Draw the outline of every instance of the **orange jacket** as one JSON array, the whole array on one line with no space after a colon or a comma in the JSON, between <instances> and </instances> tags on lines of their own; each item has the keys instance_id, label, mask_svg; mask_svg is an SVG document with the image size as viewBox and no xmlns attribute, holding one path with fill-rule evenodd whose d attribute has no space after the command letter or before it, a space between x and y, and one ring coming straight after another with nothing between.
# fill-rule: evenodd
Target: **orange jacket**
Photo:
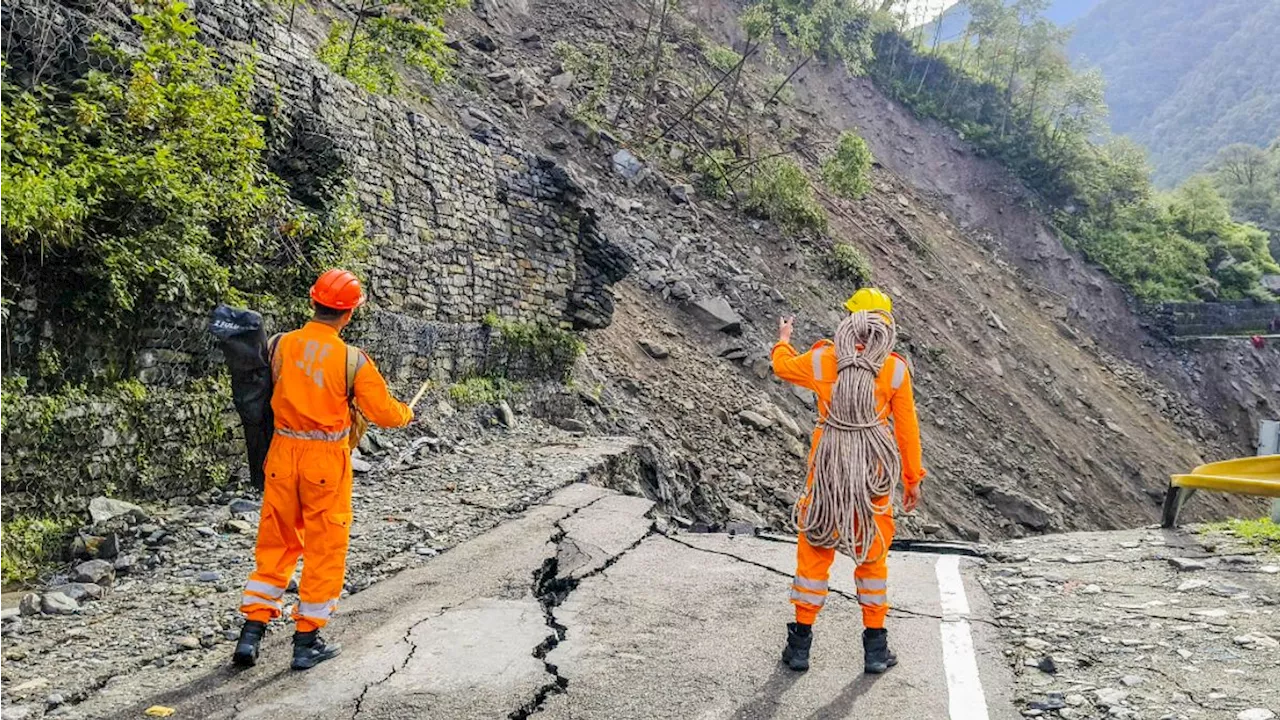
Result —
<instances>
[{"instance_id":1,"label":"orange jacket","mask_svg":"<svg viewBox=\"0 0 1280 720\"><path fill-rule=\"evenodd\" d=\"M903 482L908 488L917 485L927 475L922 463L922 453L917 414L913 395L910 373L906 360L893 352L885 363L876 379L875 395L878 413L883 417L891 417L894 434L902 458ZM822 432L821 420L826 419L837 374L837 362L834 342L825 338L814 344L808 352L799 355L790 343L777 342L772 349L772 365L777 376L786 381L814 391L818 399L819 424L814 430L811 448L816 448Z\"/></svg>"},{"instance_id":2,"label":"orange jacket","mask_svg":"<svg viewBox=\"0 0 1280 720\"><path fill-rule=\"evenodd\" d=\"M284 334L279 339L274 352L273 373L275 377L272 406L277 433L288 437L332 441L343 440L350 431L351 421L347 403L346 372L346 346L334 327L312 320L298 330ZM412 410L392 396L383 378L372 361L361 350L354 375L354 399L359 409L371 423L385 427L399 427L407 424L413 417Z\"/></svg>"}]
</instances>

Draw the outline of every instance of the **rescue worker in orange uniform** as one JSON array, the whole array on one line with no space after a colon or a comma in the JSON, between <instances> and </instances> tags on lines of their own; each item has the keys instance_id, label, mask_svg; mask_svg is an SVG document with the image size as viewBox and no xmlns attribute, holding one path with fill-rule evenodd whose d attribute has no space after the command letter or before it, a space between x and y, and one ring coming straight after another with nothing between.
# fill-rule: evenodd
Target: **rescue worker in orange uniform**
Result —
<instances>
[{"instance_id":1,"label":"rescue worker in orange uniform","mask_svg":"<svg viewBox=\"0 0 1280 720\"><path fill-rule=\"evenodd\" d=\"M365 297L358 279L347 270L331 269L320 276L310 291L314 317L300 329L275 337L270 352L274 385L271 403L276 428L265 463L265 487L256 550L256 569L246 582L240 609L246 620L233 656L236 665L253 666L268 622L282 615L282 600L300 555L304 564L298 588L299 602L292 615L296 624L292 668L305 670L340 653L340 645L323 640L319 633L334 612L343 587L352 511L352 468L349 438L354 420L348 398L371 423L386 427L405 426L413 417L411 409L394 398L373 362L361 350L350 359L347 347L339 335ZM346 388L351 359L354 364L353 388Z\"/></svg>"},{"instance_id":2,"label":"rescue worker in orange uniform","mask_svg":"<svg viewBox=\"0 0 1280 720\"><path fill-rule=\"evenodd\" d=\"M889 650L885 620L889 607L887 600L887 553L895 531L891 497L874 498L878 515L874 515L878 533L866 561L856 567L854 575L863 621L864 666L868 673L882 673L897 663L896 656ZM887 423L892 418L892 430L901 456L905 511L911 512L918 505L924 471L918 423L908 363L900 356L892 352L876 377L875 394L878 415ZM788 624L788 642L782 658L792 670L808 670L813 624L827 598L829 573L837 549L811 545L802 532L798 537L796 574L791 589L791 600L795 607L795 622ZM798 353L790 343L793 318L783 318L780 322L779 340L772 349L772 366L777 377L816 393L819 421L812 434L807 490L812 487L814 454L820 442L837 375L837 358L831 339L820 340L804 353ZM889 296L871 287L858 290L844 305L849 312L872 311L891 316L892 306Z\"/></svg>"}]
</instances>

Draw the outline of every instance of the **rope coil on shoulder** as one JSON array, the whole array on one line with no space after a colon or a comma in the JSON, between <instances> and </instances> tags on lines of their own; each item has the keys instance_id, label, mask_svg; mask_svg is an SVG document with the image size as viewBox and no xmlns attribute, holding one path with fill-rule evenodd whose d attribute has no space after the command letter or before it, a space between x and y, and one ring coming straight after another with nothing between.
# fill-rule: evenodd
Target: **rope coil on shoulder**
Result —
<instances>
[{"instance_id":1,"label":"rope coil on shoulder","mask_svg":"<svg viewBox=\"0 0 1280 720\"><path fill-rule=\"evenodd\" d=\"M811 469L812 483L793 508L792 522L813 546L838 548L861 564L867 560L879 532L874 516L889 512L893 504L875 501L892 496L901 472L901 456L884 417L876 410L875 381L894 346L897 330L892 318L880 312L852 313L839 327L834 339L837 362L837 377Z\"/></svg>"}]
</instances>

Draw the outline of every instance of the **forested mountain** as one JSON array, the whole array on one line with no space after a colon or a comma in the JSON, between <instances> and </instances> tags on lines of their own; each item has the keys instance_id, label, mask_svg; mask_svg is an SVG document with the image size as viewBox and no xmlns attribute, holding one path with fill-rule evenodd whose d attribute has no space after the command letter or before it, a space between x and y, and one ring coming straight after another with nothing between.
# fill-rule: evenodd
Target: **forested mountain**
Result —
<instances>
[{"instance_id":1,"label":"forested mountain","mask_svg":"<svg viewBox=\"0 0 1280 720\"><path fill-rule=\"evenodd\" d=\"M1115 132L1129 135L1148 148L1158 184L1171 185L1202 169L1218 149L1239 141L1263 147L1280 135L1280 41L1275 33L1280 26L1280 0L1105 0L1077 23L1069 48L1076 64L1100 66L1107 83L1106 99L1111 109L1111 127Z\"/></svg>"}]
</instances>

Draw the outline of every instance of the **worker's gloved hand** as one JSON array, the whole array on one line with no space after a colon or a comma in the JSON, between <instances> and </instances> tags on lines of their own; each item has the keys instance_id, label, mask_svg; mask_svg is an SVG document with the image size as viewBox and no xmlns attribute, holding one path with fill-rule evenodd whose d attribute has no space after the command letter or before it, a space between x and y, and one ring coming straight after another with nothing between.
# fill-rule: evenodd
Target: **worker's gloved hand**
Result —
<instances>
[{"instance_id":1,"label":"worker's gloved hand","mask_svg":"<svg viewBox=\"0 0 1280 720\"><path fill-rule=\"evenodd\" d=\"M918 505L921 497L921 489L922 485L919 483L913 486L904 486L903 505L905 511L910 512L914 511Z\"/></svg>"},{"instance_id":2,"label":"worker's gloved hand","mask_svg":"<svg viewBox=\"0 0 1280 720\"><path fill-rule=\"evenodd\" d=\"M794 316L784 316L779 318L779 342L786 343L790 343L791 337L793 330Z\"/></svg>"}]
</instances>

